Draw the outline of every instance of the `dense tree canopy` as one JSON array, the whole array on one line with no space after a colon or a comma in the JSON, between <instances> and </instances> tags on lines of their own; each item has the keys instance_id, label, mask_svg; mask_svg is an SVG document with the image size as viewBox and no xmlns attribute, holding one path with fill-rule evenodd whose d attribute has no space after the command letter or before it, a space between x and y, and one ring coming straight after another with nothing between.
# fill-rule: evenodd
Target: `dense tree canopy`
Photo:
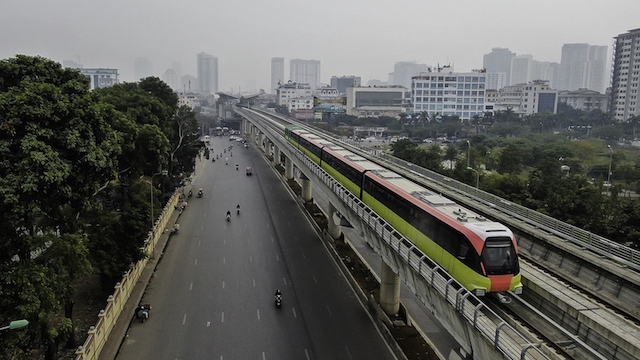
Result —
<instances>
[{"instance_id":1,"label":"dense tree canopy","mask_svg":"<svg viewBox=\"0 0 640 360\"><path fill-rule=\"evenodd\" d=\"M3 215L0 232L0 324L22 318L29 320L29 326L18 332L9 332L0 339L0 358L30 359L41 358L54 359L60 345L75 346L72 316L76 280L90 274L99 274L110 293L113 285L132 264L146 256L141 250L150 226L149 179L161 168L175 170L165 178L158 177L154 185L166 182L168 191L192 171L197 133L195 114L188 108L178 106L177 97L169 87L157 78L147 78L138 83L126 83L90 92L88 78L75 70L62 68L58 63L39 57L18 56L0 62L0 210ZM158 186L151 189L157 200L159 215L164 199Z\"/></svg>"}]
</instances>

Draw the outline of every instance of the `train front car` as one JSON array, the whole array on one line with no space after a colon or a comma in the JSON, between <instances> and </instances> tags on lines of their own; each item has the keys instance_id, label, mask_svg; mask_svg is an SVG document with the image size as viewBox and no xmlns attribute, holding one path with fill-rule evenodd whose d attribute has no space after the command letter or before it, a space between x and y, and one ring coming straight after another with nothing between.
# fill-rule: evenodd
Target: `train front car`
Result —
<instances>
[{"instance_id":1,"label":"train front car","mask_svg":"<svg viewBox=\"0 0 640 360\"><path fill-rule=\"evenodd\" d=\"M484 245L480 253L480 263L481 269L484 275L489 278L491 286L488 292L495 293L499 293L507 291L512 291L517 294L522 294L522 289L521 276L519 266L517 243L514 235L511 230L502 224L495 222L487 221L484 217L474 214L474 220L468 220L464 226L469 229L480 238L483 240ZM483 295L481 290L477 289L476 295Z\"/></svg>"},{"instance_id":2,"label":"train front car","mask_svg":"<svg viewBox=\"0 0 640 360\"><path fill-rule=\"evenodd\" d=\"M502 224L492 222L450 200L388 170L378 171L366 172L363 200L396 229L415 244L423 252L442 267L466 288L478 296L483 296L488 293L498 293L510 290L520 293L522 288L517 257L517 249L512 232Z\"/></svg>"}]
</instances>

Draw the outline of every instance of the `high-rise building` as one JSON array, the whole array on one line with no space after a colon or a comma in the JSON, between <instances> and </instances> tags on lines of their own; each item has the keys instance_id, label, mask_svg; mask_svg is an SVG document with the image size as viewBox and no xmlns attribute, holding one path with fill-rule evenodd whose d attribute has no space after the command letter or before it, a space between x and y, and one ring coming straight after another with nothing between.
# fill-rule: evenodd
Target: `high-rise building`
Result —
<instances>
[{"instance_id":1,"label":"high-rise building","mask_svg":"<svg viewBox=\"0 0 640 360\"><path fill-rule=\"evenodd\" d=\"M487 89L498 90L507 85L507 74L504 72L500 72L496 73L486 72L486 87Z\"/></svg>"},{"instance_id":2,"label":"high-rise building","mask_svg":"<svg viewBox=\"0 0 640 360\"><path fill-rule=\"evenodd\" d=\"M137 57L134 63L134 69L135 81L139 81L139 80L153 75L153 70L151 62L147 58L141 57Z\"/></svg>"},{"instance_id":3,"label":"high-rise building","mask_svg":"<svg viewBox=\"0 0 640 360\"><path fill-rule=\"evenodd\" d=\"M533 57L529 54L524 55L519 55L512 58L511 63L510 85L519 84L525 84L531 81L533 68Z\"/></svg>"},{"instance_id":4,"label":"high-rise building","mask_svg":"<svg viewBox=\"0 0 640 360\"><path fill-rule=\"evenodd\" d=\"M284 58L280 57L273 57L271 60L271 88L269 92L271 94L276 94L276 90L279 86L279 84L285 84L284 71Z\"/></svg>"},{"instance_id":5,"label":"high-rise building","mask_svg":"<svg viewBox=\"0 0 640 360\"><path fill-rule=\"evenodd\" d=\"M394 70L393 75L390 74L388 82L389 85L399 85L403 86L408 89L411 87L412 77L428 71L431 67L429 65L415 62L409 62L404 61L400 62L396 62L394 65Z\"/></svg>"},{"instance_id":6,"label":"high-rise building","mask_svg":"<svg viewBox=\"0 0 640 360\"><path fill-rule=\"evenodd\" d=\"M179 78L176 73L176 71L172 68L168 68L163 75L162 79L168 86L174 90L181 90L179 84Z\"/></svg>"},{"instance_id":7,"label":"high-rise building","mask_svg":"<svg viewBox=\"0 0 640 360\"><path fill-rule=\"evenodd\" d=\"M555 89L557 84L558 77L559 65L557 62L549 62L539 61L533 60L532 66L532 74L531 76L532 80L543 80L548 81L548 85L551 89Z\"/></svg>"},{"instance_id":8,"label":"high-rise building","mask_svg":"<svg viewBox=\"0 0 640 360\"><path fill-rule=\"evenodd\" d=\"M203 52L197 55L197 73L200 94L213 94L218 92L218 58Z\"/></svg>"},{"instance_id":9,"label":"high-rise building","mask_svg":"<svg viewBox=\"0 0 640 360\"><path fill-rule=\"evenodd\" d=\"M412 78L412 97L413 113L420 113L426 111L430 115L457 116L461 119L467 120L476 115L482 116L485 110L492 110L485 105L485 94L487 77L485 72L476 71L461 73L447 70L451 69L446 67L447 71L426 72Z\"/></svg>"},{"instance_id":10,"label":"high-rise building","mask_svg":"<svg viewBox=\"0 0 640 360\"><path fill-rule=\"evenodd\" d=\"M332 76L330 86L337 89L340 94L346 94L346 88L351 87L361 87L361 78L354 76L344 76L340 77Z\"/></svg>"},{"instance_id":11,"label":"high-rise building","mask_svg":"<svg viewBox=\"0 0 640 360\"><path fill-rule=\"evenodd\" d=\"M561 62L559 69L558 89L574 91L573 90L584 88L601 92L604 92L605 73L607 57L607 46L592 46L586 43L575 43L573 44L564 44L562 48Z\"/></svg>"},{"instance_id":12,"label":"high-rise building","mask_svg":"<svg viewBox=\"0 0 640 360\"><path fill-rule=\"evenodd\" d=\"M511 60L517 55L506 48L492 48L491 53L485 54L483 57L483 66L487 73L506 73L505 85L510 83L511 65Z\"/></svg>"},{"instance_id":13,"label":"high-rise building","mask_svg":"<svg viewBox=\"0 0 640 360\"><path fill-rule=\"evenodd\" d=\"M311 90L315 90L320 84L321 69L321 65L320 61L314 60L310 60L292 59L290 62L290 81L300 84L308 84Z\"/></svg>"},{"instance_id":14,"label":"high-rise building","mask_svg":"<svg viewBox=\"0 0 640 360\"><path fill-rule=\"evenodd\" d=\"M640 116L640 107L638 103L638 90L640 86L640 28L618 35L615 39L615 46L613 54L611 94L610 109L610 113L619 121L627 121L631 116Z\"/></svg>"}]
</instances>

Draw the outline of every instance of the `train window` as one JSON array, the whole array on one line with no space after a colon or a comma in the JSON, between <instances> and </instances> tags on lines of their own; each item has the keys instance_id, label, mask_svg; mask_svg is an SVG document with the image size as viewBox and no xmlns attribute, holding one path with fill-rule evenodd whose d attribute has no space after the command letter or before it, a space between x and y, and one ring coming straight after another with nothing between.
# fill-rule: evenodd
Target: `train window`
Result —
<instances>
[{"instance_id":1,"label":"train window","mask_svg":"<svg viewBox=\"0 0 640 360\"><path fill-rule=\"evenodd\" d=\"M462 243L458 246L457 258L460 260L465 260L467 256L469 249L469 248L468 244Z\"/></svg>"},{"instance_id":2,"label":"train window","mask_svg":"<svg viewBox=\"0 0 640 360\"><path fill-rule=\"evenodd\" d=\"M517 259L511 238L507 237L490 237L485 242L485 246L482 253L482 259L488 275L513 274L518 272L518 268Z\"/></svg>"}]
</instances>

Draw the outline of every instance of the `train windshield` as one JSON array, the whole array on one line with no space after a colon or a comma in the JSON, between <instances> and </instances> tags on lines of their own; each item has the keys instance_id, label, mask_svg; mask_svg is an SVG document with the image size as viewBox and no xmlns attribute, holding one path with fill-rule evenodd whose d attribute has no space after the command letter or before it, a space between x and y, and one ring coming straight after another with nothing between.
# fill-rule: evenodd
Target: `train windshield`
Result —
<instances>
[{"instance_id":1,"label":"train windshield","mask_svg":"<svg viewBox=\"0 0 640 360\"><path fill-rule=\"evenodd\" d=\"M486 239L485 246L482 255L482 259L487 275L491 275L514 274L518 272L518 265L515 250L513 246L512 241L509 237L494 237Z\"/></svg>"}]
</instances>

